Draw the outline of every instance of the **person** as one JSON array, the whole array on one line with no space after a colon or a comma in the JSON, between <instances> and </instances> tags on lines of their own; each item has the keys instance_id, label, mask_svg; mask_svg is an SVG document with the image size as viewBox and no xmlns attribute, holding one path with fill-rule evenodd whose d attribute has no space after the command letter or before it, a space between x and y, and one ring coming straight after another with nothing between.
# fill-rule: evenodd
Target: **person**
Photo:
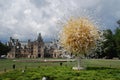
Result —
<instances>
[{"instance_id":1,"label":"person","mask_svg":"<svg viewBox=\"0 0 120 80\"><path fill-rule=\"evenodd\" d=\"M14 63L13 65L13 69L17 68L16 67Z\"/></svg>"},{"instance_id":2,"label":"person","mask_svg":"<svg viewBox=\"0 0 120 80\"><path fill-rule=\"evenodd\" d=\"M60 66L62 66L62 62L60 62Z\"/></svg>"}]
</instances>

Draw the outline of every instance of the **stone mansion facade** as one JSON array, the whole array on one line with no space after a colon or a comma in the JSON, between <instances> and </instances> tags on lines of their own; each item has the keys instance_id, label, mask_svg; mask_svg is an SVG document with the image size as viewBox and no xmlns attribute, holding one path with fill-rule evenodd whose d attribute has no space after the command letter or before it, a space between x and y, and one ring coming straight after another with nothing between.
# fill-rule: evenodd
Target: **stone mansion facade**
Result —
<instances>
[{"instance_id":1,"label":"stone mansion facade","mask_svg":"<svg viewBox=\"0 0 120 80\"><path fill-rule=\"evenodd\" d=\"M57 41L55 42L44 43L44 42L40 33L39 34L37 40L33 41L29 40L25 43L21 42L17 39L13 39L11 36L10 39L7 44L11 49L11 51L7 54L7 58L40 58L49 57L56 58L61 57L62 53L61 47L57 44Z\"/></svg>"}]
</instances>

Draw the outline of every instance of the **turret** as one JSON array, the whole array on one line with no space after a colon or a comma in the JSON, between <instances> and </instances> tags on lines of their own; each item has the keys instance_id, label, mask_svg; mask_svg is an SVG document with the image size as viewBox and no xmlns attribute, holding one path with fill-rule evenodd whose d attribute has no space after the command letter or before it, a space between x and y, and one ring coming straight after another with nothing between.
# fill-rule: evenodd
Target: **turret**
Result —
<instances>
[{"instance_id":1,"label":"turret","mask_svg":"<svg viewBox=\"0 0 120 80\"><path fill-rule=\"evenodd\" d=\"M10 42L12 42L12 37L10 37Z\"/></svg>"},{"instance_id":2,"label":"turret","mask_svg":"<svg viewBox=\"0 0 120 80\"><path fill-rule=\"evenodd\" d=\"M43 40L41 36L41 33L39 33L37 40L39 42L43 42Z\"/></svg>"},{"instance_id":3,"label":"turret","mask_svg":"<svg viewBox=\"0 0 120 80\"><path fill-rule=\"evenodd\" d=\"M31 42L30 38L29 40L28 38L28 44L32 43Z\"/></svg>"}]
</instances>

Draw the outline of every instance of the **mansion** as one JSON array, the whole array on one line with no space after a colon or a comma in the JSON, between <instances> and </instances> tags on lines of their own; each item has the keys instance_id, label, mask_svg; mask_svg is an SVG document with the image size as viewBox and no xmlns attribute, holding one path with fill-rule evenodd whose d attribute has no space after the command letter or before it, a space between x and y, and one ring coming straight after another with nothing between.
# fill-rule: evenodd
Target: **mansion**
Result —
<instances>
[{"instance_id":1,"label":"mansion","mask_svg":"<svg viewBox=\"0 0 120 80\"><path fill-rule=\"evenodd\" d=\"M26 42L19 41L18 39L13 39L11 36L10 39L7 43L7 47L8 45L11 49L11 50L9 53L8 51L7 58L42 58L47 57L56 58L61 57L62 53L63 55L62 48L58 45L58 41L51 42L47 42L45 43L42 38L41 34L39 32L39 34L36 40L34 41L29 40Z\"/></svg>"}]
</instances>

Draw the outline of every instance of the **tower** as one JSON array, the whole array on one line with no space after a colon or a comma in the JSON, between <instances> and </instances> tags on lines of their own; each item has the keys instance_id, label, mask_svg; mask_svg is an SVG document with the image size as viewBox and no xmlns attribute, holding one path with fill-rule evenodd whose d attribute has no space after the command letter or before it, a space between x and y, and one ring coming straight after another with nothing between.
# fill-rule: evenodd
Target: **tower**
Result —
<instances>
[{"instance_id":1,"label":"tower","mask_svg":"<svg viewBox=\"0 0 120 80\"><path fill-rule=\"evenodd\" d=\"M43 40L40 32L37 39L38 42L43 42Z\"/></svg>"},{"instance_id":2,"label":"tower","mask_svg":"<svg viewBox=\"0 0 120 80\"><path fill-rule=\"evenodd\" d=\"M43 58L44 56L44 43L40 32L37 39L37 41L38 53L38 57L39 57Z\"/></svg>"}]
</instances>

